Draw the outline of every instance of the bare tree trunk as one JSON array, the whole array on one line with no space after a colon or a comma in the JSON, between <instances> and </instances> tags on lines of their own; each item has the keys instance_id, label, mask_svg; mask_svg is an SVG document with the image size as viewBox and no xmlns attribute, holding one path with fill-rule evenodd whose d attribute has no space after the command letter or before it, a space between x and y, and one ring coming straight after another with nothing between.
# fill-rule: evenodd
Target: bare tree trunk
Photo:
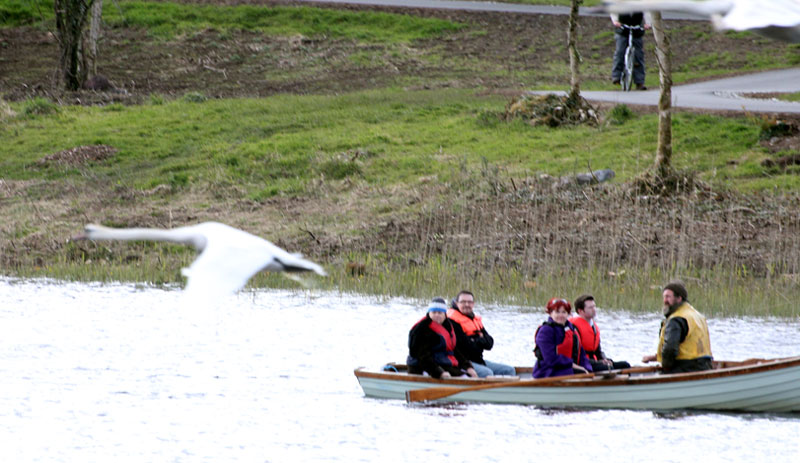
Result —
<instances>
[{"instance_id":1,"label":"bare tree trunk","mask_svg":"<svg viewBox=\"0 0 800 463\"><path fill-rule=\"evenodd\" d=\"M581 60L577 47L577 31L579 7L583 0L572 0L568 23L568 29L567 33L568 43L568 50L570 59L571 87L568 100L577 102L580 97L580 76L579 67Z\"/></svg>"},{"instance_id":2,"label":"bare tree trunk","mask_svg":"<svg viewBox=\"0 0 800 463\"><path fill-rule=\"evenodd\" d=\"M91 71L91 75L97 75L97 44L99 37L103 0L94 0L91 11L92 13L89 31L87 60Z\"/></svg>"},{"instance_id":3,"label":"bare tree trunk","mask_svg":"<svg viewBox=\"0 0 800 463\"><path fill-rule=\"evenodd\" d=\"M69 90L77 90L85 81L88 73L82 39L88 13L94 0L54 0L54 8L56 20L57 37L60 49L60 58L59 62L60 70L64 80L65 87Z\"/></svg>"},{"instance_id":4,"label":"bare tree trunk","mask_svg":"<svg viewBox=\"0 0 800 463\"><path fill-rule=\"evenodd\" d=\"M665 179L672 170L671 164L672 152L672 135L671 116L672 112L671 99L672 77L671 63L672 55L670 43L660 12L652 12L653 31L656 45L656 54L659 70L660 86L658 140L654 169L656 178Z\"/></svg>"}]
</instances>

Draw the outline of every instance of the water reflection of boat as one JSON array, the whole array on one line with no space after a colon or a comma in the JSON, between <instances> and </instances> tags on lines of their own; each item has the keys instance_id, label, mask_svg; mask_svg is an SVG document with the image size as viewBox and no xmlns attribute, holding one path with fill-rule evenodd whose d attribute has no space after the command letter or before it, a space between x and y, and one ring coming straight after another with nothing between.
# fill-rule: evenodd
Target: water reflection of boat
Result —
<instances>
[{"instance_id":1,"label":"water reflection of boat","mask_svg":"<svg viewBox=\"0 0 800 463\"><path fill-rule=\"evenodd\" d=\"M484 379L456 378L440 380L425 376L408 374L404 364L388 364L382 369L356 368L355 374L367 398L405 399L410 402L435 399L448 401L523 404L553 407L640 409L656 410L685 409L768 412L800 412L800 356L781 359L754 359L738 362L715 362L715 370L677 374L659 374L656 368L640 367L620 371L614 375L588 374L535 380L530 377L531 368L518 367L519 377L492 377Z\"/></svg>"}]
</instances>

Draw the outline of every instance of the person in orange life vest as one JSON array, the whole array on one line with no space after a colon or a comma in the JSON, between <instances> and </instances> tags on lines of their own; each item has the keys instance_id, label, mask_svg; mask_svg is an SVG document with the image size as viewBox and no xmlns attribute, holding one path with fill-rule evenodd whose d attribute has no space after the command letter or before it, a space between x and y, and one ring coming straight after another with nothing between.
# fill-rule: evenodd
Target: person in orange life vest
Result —
<instances>
[{"instance_id":1,"label":"person in orange life vest","mask_svg":"<svg viewBox=\"0 0 800 463\"><path fill-rule=\"evenodd\" d=\"M614 361L606 357L605 353L602 351L600 341L600 331L595 321L596 313L596 306L595 301L592 295L582 295L575 300L574 305L576 316L569 318L569 322L572 323L578 332L581 341L581 345L586 352L592 366L593 372L614 369L630 368L630 364L625 361Z\"/></svg>"},{"instance_id":2,"label":"person in orange life vest","mask_svg":"<svg viewBox=\"0 0 800 463\"><path fill-rule=\"evenodd\" d=\"M559 298L553 298L546 304L546 310L549 315L548 320L537 329L535 336L536 347L534 351L537 358L533 371L533 378L539 378L560 376L591 372L592 368L586 353L580 344L580 340L573 326L567 319L572 308L567 300Z\"/></svg>"},{"instance_id":3,"label":"person in orange life vest","mask_svg":"<svg viewBox=\"0 0 800 463\"><path fill-rule=\"evenodd\" d=\"M646 363L654 360L661 363L662 371L666 373L674 373L709 370L713 368L713 357L711 352L709 331L705 317L701 314L688 303L688 293L682 282L671 282L665 286L662 294L664 319L661 325L658 348L656 355L643 356L642 361Z\"/></svg>"},{"instance_id":4,"label":"person in orange life vest","mask_svg":"<svg viewBox=\"0 0 800 463\"><path fill-rule=\"evenodd\" d=\"M447 312L447 316L453 323L459 348L471 362L479 377L485 377L493 375L507 375L512 376L517 375L514 367L500 363L488 361L483 358L483 351L492 349L494 340L483 325L481 317L474 313L474 295L469 291L463 290L451 301L451 307Z\"/></svg>"},{"instance_id":5,"label":"person in orange life vest","mask_svg":"<svg viewBox=\"0 0 800 463\"><path fill-rule=\"evenodd\" d=\"M473 368L471 363L458 348L453 324L446 316L447 307L444 298L434 298L430 304L426 315L411 328L408 339L409 353L407 360L409 374L420 374L426 372L434 378L447 378L459 376L466 374L472 377L477 377L477 373Z\"/></svg>"}]
</instances>

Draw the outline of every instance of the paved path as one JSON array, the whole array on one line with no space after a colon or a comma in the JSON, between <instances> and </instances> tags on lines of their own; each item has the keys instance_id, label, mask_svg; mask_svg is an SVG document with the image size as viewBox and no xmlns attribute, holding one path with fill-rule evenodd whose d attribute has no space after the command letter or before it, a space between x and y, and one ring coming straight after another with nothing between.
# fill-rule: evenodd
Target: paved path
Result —
<instances>
[{"instance_id":1,"label":"paved path","mask_svg":"<svg viewBox=\"0 0 800 463\"><path fill-rule=\"evenodd\" d=\"M691 84L672 86L672 102L674 107L700 109L782 113L800 113L800 102L792 102L769 99L757 99L743 97L746 93L796 92L800 91L800 67L782 70L770 71ZM658 105L660 90L656 90L626 92L618 91L582 91L581 95L588 100L640 105ZM537 91L532 93L541 94L554 92Z\"/></svg>"},{"instance_id":2,"label":"paved path","mask_svg":"<svg viewBox=\"0 0 800 463\"><path fill-rule=\"evenodd\" d=\"M744 98L743 93L800 92L800 67L786 70L772 71L692 84L673 86L672 91L674 107L712 110L787 113L800 113L800 103L766 99ZM564 15L569 13L569 8L557 6L512 4L491 2L447 0L298 0L314 3L350 4L416 8L444 9L531 14L543 14ZM584 91L580 93L588 100L641 105L658 105L659 89L627 92L615 91ZM690 15L664 13L664 19L701 19ZM594 13L583 7L580 15L605 16L605 13ZM554 93L537 91L531 93Z\"/></svg>"}]
</instances>

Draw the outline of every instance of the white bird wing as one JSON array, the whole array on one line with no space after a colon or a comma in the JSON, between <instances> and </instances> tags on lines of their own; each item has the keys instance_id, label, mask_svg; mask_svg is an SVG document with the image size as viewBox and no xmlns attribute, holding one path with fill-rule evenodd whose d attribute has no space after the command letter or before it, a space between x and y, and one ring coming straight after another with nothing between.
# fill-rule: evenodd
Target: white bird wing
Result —
<instances>
[{"instance_id":1,"label":"white bird wing","mask_svg":"<svg viewBox=\"0 0 800 463\"><path fill-rule=\"evenodd\" d=\"M117 229L87 224L84 234L77 236L80 239L121 240L150 240L175 242L191 245L201 252L188 268L182 270L187 279L185 291L188 300L212 306L224 297L241 289L253 275L262 270L269 271L313 271L324 276L325 272L319 265L304 259L297 254L291 254L261 238L241 230L216 222L208 222L199 224L166 230L162 229L140 228Z\"/></svg>"},{"instance_id":2,"label":"white bird wing","mask_svg":"<svg viewBox=\"0 0 800 463\"><path fill-rule=\"evenodd\" d=\"M192 264L182 272L188 278L185 291L190 294L214 294L225 295L233 293L245 286L247 282L258 270L263 263L260 256L251 249L236 246L230 243L221 245L215 243L209 239L209 243Z\"/></svg>"},{"instance_id":3,"label":"white bird wing","mask_svg":"<svg viewBox=\"0 0 800 463\"><path fill-rule=\"evenodd\" d=\"M688 0L604 0L603 5L604 9L610 13L627 13L649 11L655 11L687 13L703 17L708 17L725 14L733 8L733 2L730 0L702 0L698 1Z\"/></svg>"},{"instance_id":4,"label":"white bird wing","mask_svg":"<svg viewBox=\"0 0 800 463\"><path fill-rule=\"evenodd\" d=\"M719 20L719 25L724 29L742 30L771 28L793 28L800 25L800 0L765 0L761 1L747 0L737 0L731 10Z\"/></svg>"},{"instance_id":5,"label":"white bird wing","mask_svg":"<svg viewBox=\"0 0 800 463\"><path fill-rule=\"evenodd\" d=\"M603 9L612 13L628 13L638 11L658 11L681 12L710 17L715 28L722 30L730 29L740 31L751 30L764 36L789 42L800 42L800 0L636 0L605 0Z\"/></svg>"},{"instance_id":6,"label":"white bird wing","mask_svg":"<svg viewBox=\"0 0 800 463\"><path fill-rule=\"evenodd\" d=\"M313 271L325 276L325 271L318 265L295 256L259 237L223 224L213 223L198 224L206 238L206 245L198 257L184 272L187 277L186 292L191 296L201 296L217 297L233 293L244 287L249 279L259 271L291 271L300 268Z\"/></svg>"}]
</instances>

